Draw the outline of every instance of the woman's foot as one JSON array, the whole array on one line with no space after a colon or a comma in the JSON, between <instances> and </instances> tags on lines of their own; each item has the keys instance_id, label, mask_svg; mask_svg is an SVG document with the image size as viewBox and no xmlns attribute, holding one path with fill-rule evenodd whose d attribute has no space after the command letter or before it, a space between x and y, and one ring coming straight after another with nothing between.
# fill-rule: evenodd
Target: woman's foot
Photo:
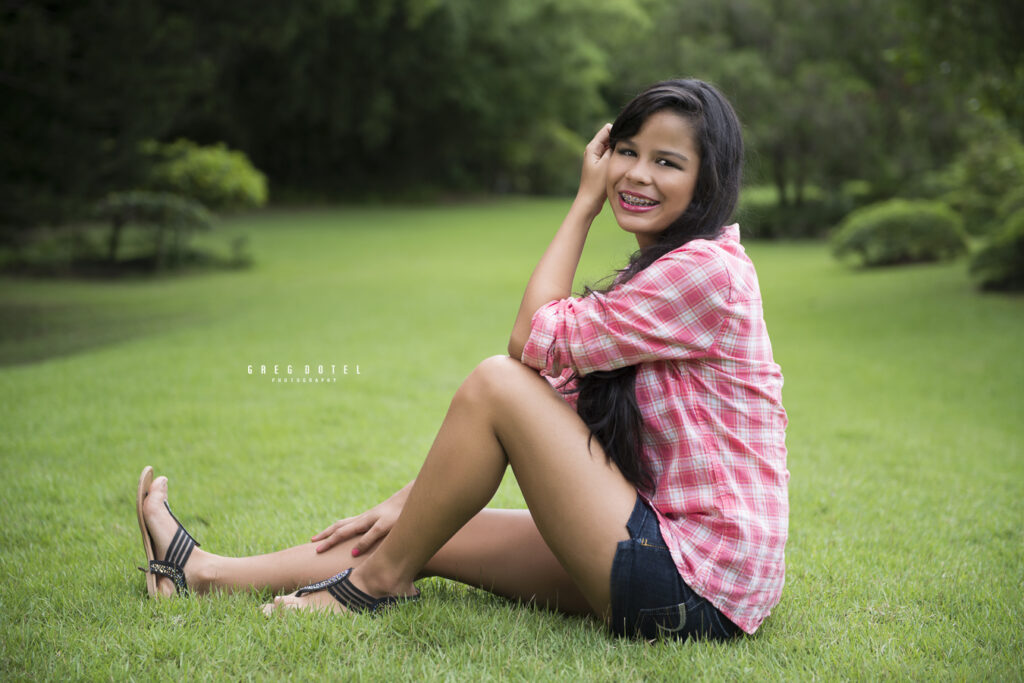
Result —
<instances>
[{"instance_id":1,"label":"woman's foot","mask_svg":"<svg viewBox=\"0 0 1024 683\"><path fill-rule=\"evenodd\" d=\"M168 500L167 478L161 475L153 481L143 503L143 514L146 526L152 539L155 558L163 560L178 528L178 523L171 515L164 503ZM190 589L198 593L205 592L209 584L203 578L203 567L207 554L196 546L184 566L185 580ZM173 596L176 592L174 584L169 578L157 576L157 592L164 596Z\"/></svg>"},{"instance_id":2,"label":"woman's foot","mask_svg":"<svg viewBox=\"0 0 1024 683\"><path fill-rule=\"evenodd\" d=\"M301 609L315 611L324 611L334 613L342 613L350 611L327 591L321 589L298 596L294 592L288 595L276 597L272 603L268 603L263 606L263 613L268 616L277 611L284 611L292 609ZM352 572L349 579L351 586L371 599L378 599L387 596L406 596L413 598L420 594L412 584L403 589L399 588L392 590L384 589L374 586L364 585L358 574Z\"/></svg>"},{"instance_id":3,"label":"woman's foot","mask_svg":"<svg viewBox=\"0 0 1024 683\"><path fill-rule=\"evenodd\" d=\"M346 612L345 608L326 591L319 591L296 597L295 593L275 597L272 603L265 604L262 608L263 613L268 616L277 611L284 611L294 609L340 613Z\"/></svg>"}]
</instances>

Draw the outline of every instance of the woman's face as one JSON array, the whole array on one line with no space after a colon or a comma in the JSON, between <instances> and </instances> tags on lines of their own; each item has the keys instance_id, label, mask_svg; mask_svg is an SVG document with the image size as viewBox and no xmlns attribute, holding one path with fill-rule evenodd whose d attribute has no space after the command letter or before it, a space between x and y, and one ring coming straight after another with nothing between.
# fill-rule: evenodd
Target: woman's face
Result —
<instances>
[{"instance_id":1,"label":"woman's face","mask_svg":"<svg viewBox=\"0 0 1024 683\"><path fill-rule=\"evenodd\" d=\"M634 234L641 248L653 244L659 234L681 215L691 202L697 181L700 159L690 123L686 118L670 110L661 110L649 116L640 129L633 137L619 140L612 151L607 178L607 194L617 221L622 229Z\"/></svg>"}]
</instances>

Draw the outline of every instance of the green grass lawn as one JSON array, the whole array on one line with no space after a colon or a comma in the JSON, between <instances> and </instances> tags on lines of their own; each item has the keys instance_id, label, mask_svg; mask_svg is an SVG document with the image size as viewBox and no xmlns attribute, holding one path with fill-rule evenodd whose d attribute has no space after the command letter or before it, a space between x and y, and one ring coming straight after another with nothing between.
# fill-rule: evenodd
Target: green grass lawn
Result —
<instances>
[{"instance_id":1,"label":"green grass lawn","mask_svg":"<svg viewBox=\"0 0 1024 683\"><path fill-rule=\"evenodd\" d=\"M963 263L855 272L834 263L820 244L747 244L760 273L768 327L785 377L792 510L783 600L756 635L727 644L675 643L656 646L611 640L596 623L524 608L442 580L424 581L424 600L376 619L297 614L267 620L257 609L266 596L247 594L158 602L146 600L134 506L135 479L145 463L170 476L173 509L208 551L245 555L303 542L333 519L363 510L413 477L456 388L481 358L503 352L524 284L568 204L562 200L516 200L460 206L273 211L227 222L206 239L248 234L256 266L249 270L120 282L0 280L0 578L0 679L374 678L653 679L964 678L1020 679L1024 670L1024 355L1024 298L980 295L970 287ZM579 282L591 282L621 263L632 245L604 213L594 229ZM335 365L334 382L274 383L257 366L278 366ZM514 482L507 478L494 504L523 506Z\"/></svg>"}]
</instances>

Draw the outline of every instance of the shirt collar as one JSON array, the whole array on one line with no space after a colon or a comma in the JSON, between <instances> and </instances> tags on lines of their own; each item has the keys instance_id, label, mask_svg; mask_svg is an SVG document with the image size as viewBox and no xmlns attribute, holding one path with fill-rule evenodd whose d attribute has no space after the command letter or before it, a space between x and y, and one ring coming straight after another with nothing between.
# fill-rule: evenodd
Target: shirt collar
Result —
<instances>
[{"instance_id":1,"label":"shirt collar","mask_svg":"<svg viewBox=\"0 0 1024 683\"><path fill-rule=\"evenodd\" d=\"M735 223L724 227L721 234L718 239L726 241L740 242L740 227L738 223Z\"/></svg>"}]
</instances>

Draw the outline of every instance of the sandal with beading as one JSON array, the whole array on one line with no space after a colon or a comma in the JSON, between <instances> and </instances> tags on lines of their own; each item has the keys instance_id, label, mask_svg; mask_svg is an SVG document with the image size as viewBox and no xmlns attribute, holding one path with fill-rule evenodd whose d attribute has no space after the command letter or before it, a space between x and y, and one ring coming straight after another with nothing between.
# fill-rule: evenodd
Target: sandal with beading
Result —
<instances>
[{"instance_id":1,"label":"sandal with beading","mask_svg":"<svg viewBox=\"0 0 1024 683\"><path fill-rule=\"evenodd\" d=\"M184 567L195 547L200 545L184 528L171 511L168 503L164 501L165 507L178 526L174 536L166 552L163 560L156 560L153 541L144 519L142 506L153 479L153 468L147 465L141 473L137 492L137 514L149 567L138 567L138 569L146 573L147 591L150 597L157 597L161 596L157 588L157 576L163 576L169 578L175 586L177 594L188 594L189 588L185 579Z\"/></svg>"},{"instance_id":2,"label":"sandal with beading","mask_svg":"<svg viewBox=\"0 0 1024 683\"><path fill-rule=\"evenodd\" d=\"M410 596L387 596L376 598L358 589L351 582L349 578L354 568L348 568L342 572L322 581L300 588L295 594L296 598L310 593L325 590L350 612L357 613L361 612L376 613L384 609L401 603L418 600L420 596L419 592Z\"/></svg>"}]
</instances>

